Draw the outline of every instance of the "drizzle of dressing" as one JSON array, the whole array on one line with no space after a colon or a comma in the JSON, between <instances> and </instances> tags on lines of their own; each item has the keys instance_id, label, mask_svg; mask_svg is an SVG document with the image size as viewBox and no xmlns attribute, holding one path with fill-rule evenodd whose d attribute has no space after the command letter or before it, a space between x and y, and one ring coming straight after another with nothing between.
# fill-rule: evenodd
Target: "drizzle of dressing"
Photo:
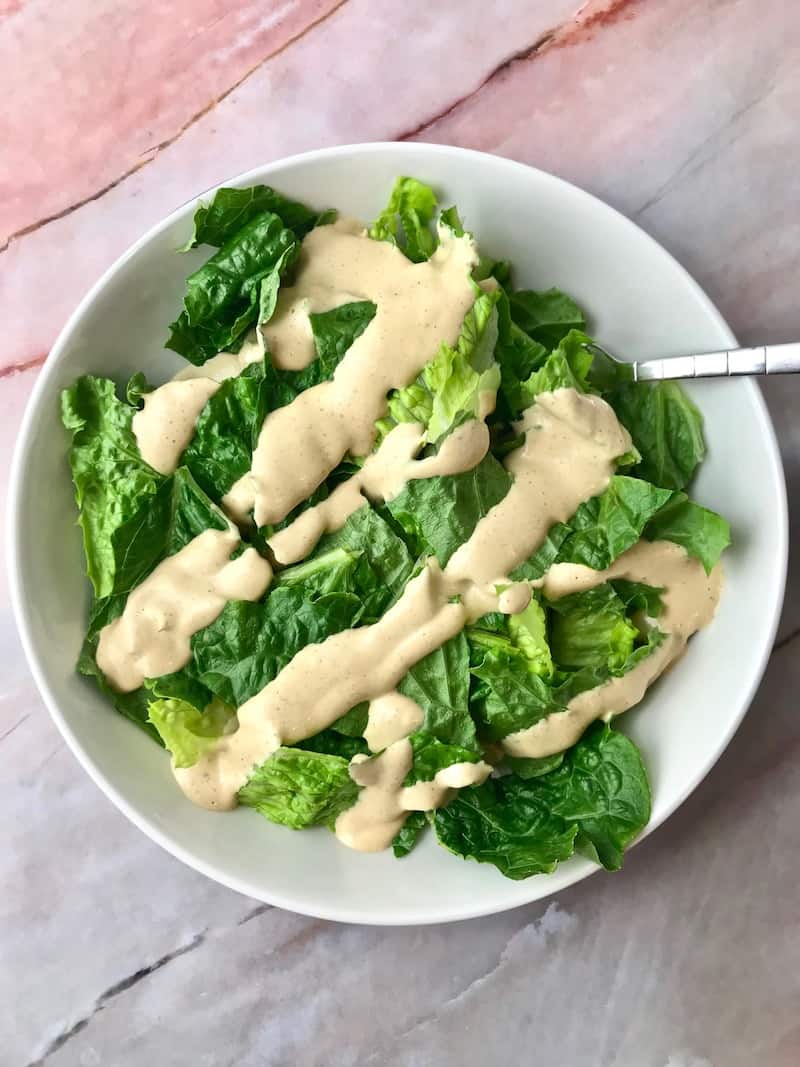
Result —
<instances>
[{"instance_id":1,"label":"drizzle of dressing","mask_svg":"<svg viewBox=\"0 0 800 1067\"><path fill-rule=\"evenodd\" d=\"M660 645L628 673L576 696L563 712L555 712L530 727L507 736L501 743L510 755L538 758L560 752L576 743L588 725L598 718L608 719L627 710L641 701L647 688L683 651L690 636L712 620L721 591L723 576L720 564L708 576L699 561L688 556L683 548L672 542L651 542L641 541L621 556L607 570L599 571L575 564L554 564L545 576L542 584L546 596L552 599L594 587L614 578L622 578L662 588L662 612L657 625L665 635Z\"/></svg>"},{"instance_id":2,"label":"drizzle of dressing","mask_svg":"<svg viewBox=\"0 0 800 1067\"><path fill-rule=\"evenodd\" d=\"M488 428L483 421L472 419L460 426L444 440L437 454L420 460L413 458L425 442L424 428L418 423L401 423L391 430L377 450L367 458L361 470L339 486L321 503L304 511L297 519L270 539L269 544L276 560L285 565L299 561L310 553L322 535L340 529L352 513L365 504L365 498L386 502L396 497L410 480L457 474L472 469L487 453L490 441Z\"/></svg>"},{"instance_id":3,"label":"drizzle of dressing","mask_svg":"<svg viewBox=\"0 0 800 1067\"><path fill-rule=\"evenodd\" d=\"M278 747L313 736L358 703L374 699L393 690L410 668L478 617L500 607L495 585L511 585L504 576L527 558L540 543L552 523L568 519L584 499L602 492L614 470L614 458L630 449L630 440L606 402L568 390L542 395L520 425L529 432L525 443L506 460L516 477L507 495L479 522L469 541L454 555L444 571L430 558L419 575L409 582L399 600L375 624L341 632L318 644L304 647L273 681L238 709L239 730L222 738L192 767L176 771L178 781L190 799L203 806L219 809L235 807L237 793L253 771ZM473 571L482 585L473 582Z\"/></svg>"},{"instance_id":4,"label":"drizzle of dressing","mask_svg":"<svg viewBox=\"0 0 800 1067\"><path fill-rule=\"evenodd\" d=\"M235 559L230 559L231 552L241 543L238 532L231 528L225 531L206 530L177 552L160 563L147 578L129 594L122 615L101 629L96 657L98 665L112 686L121 693L136 690L147 677L156 677L181 669L191 658L190 636L213 623L229 599L256 600L264 593L272 577L270 565L251 547Z\"/></svg>"},{"instance_id":5,"label":"drizzle of dressing","mask_svg":"<svg viewBox=\"0 0 800 1067\"><path fill-rule=\"evenodd\" d=\"M412 381L444 341L453 345L475 296L470 273L477 260L474 242L468 237L456 238L448 228L442 228L439 247L427 262L412 264L397 247L354 232L350 223L317 227L303 240L295 286L280 292L276 314L265 329L280 367L306 366L314 354L308 317L311 312L333 307L352 298L373 300L377 308L375 316L338 365L332 379L302 392L292 403L268 414L262 428L249 471L233 485L224 502L230 514L245 522L252 511L257 527L276 523L311 494L347 453L366 456L372 449L376 420L385 413L387 393Z\"/></svg>"},{"instance_id":6,"label":"drizzle of dressing","mask_svg":"<svg viewBox=\"0 0 800 1067\"><path fill-rule=\"evenodd\" d=\"M363 736L373 754L387 748L395 742L407 736L422 725L424 717L423 709L412 699L394 690L371 700L368 713L368 723Z\"/></svg>"},{"instance_id":7,"label":"drizzle of dressing","mask_svg":"<svg viewBox=\"0 0 800 1067\"><path fill-rule=\"evenodd\" d=\"M257 339L248 339L237 354L222 352L199 367L191 365L182 370L166 383L143 396L143 408L135 413L132 420L132 428L141 455L145 462L162 474L169 475L177 468L181 456L193 437L198 417L205 405L225 380L238 376L247 365L263 358L263 349Z\"/></svg>"},{"instance_id":8,"label":"drizzle of dressing","mask_svg":"<svg viewBox=\"0 0 800 1067\"><path fill-rule=\"evenodd\" d=\"M425 811L437 808L450 799L455 789L482 782L490 775L492 768L486 763L457 763L439 771L433 780L406 787L403 783L412 765L413 753L410 741L406 738L394 742L377 757L355 756L350 765L350 776L361 788L356 804L338 816L335 826L336 837L343 843L354 849L371 852L388 848L410 811Z\"/></svg>"},{"instance_id":9,"label":"drizzle of dressing","mask_svg":"<svg viewBox=\"0 0 800 1067\"><path fill-rule=\"evenodd\" d=\"M470 538L455 551L447 566L447 574L482 585L509 584L506 576L526 560L541 543L554 523L568 521L581 502L604 491L613 472L613 460L631 448L630 438L606 402L597 397L580 394L572 388L539 395L514 428L526 434L524 444L508 456L505 465L515 479L505 497L481 519Z\"/></svg>"}]
</instances>

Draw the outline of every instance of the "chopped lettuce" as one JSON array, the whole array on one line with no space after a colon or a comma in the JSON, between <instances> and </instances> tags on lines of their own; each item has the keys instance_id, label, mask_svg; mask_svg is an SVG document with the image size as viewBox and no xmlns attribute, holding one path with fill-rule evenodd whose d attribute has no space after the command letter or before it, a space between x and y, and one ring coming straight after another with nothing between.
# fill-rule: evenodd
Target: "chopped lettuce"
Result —
<instances>
[{"instance_id":1,"label":"chopped lettuce","mask_svg":"<svg viewBox=\"0 0 800 1067\"><path fill-rule=\"evenodd\" d=\"M395 858L403 858L411 852L418 842L421 835L429 825L430 819L428 813L416 811L409 813L402 828L398 832L391 844Z\"/></svg>"},{"instance_id":2,"label":"chopped lettuce","mask_svg":"<svg viewBox=\"0 0 800 1067\"><path fill-rule=\"evenodd\" d=\"M274 309L280 278L296 259L300 246L293 232L285 227L278 216L265 211L237 230L213 256L188 278L183 312L171 326L167 346L199 366L221 351L237 351L250 327L257 321L264 321Z\"/></svg>"},{"instance_id":3,"label":"chopped lettuce","mask_svg":"<svg viewBox=\"0 0 800 1067\"><path fill-rule=\"evenodd\" d=\"M387 504L388 510L403 530L413 553L435 555L443 567L459 546L470 537L480 519L505 496L512 482L511 475L490 453L474 469L460 474L410 481L398 496Z\"/></svg>"},{"instance_id":4,"label":"chopped lettuce","mask_svg":"<svg viewBox=\"0 0 800 1067\"><path fill-rule=\"evenodd\" d=\"M194 214L192 237L179 251L185 251L203 244L221 248L246 225L265 212L271 213L279 218L283 225L301 239L315 226L331 220L336 214L330 211L316 212L301 203L289 199L268 186L261 185L247 188L222 188L217 191L210 203L201 205Z\"/></svg>"},{"instance_id":5,"label":"chopped lettuce","mask_svg":"<svg viewBox=\"0 0 800 1067\"><path fill-rule=\"evenodd\" d=\"M649 822L651 807L651 793L647 774L639 750L626 736L603 723L596 723L588 730L579 743L568 752L561 766L536 782L544 800L553 814L578 825L576 849L611 871L622 867L624 851Z\"/></svg>"},{"instance_id":6,"label":"chopped lettuce","mask_svg":"<svg viewBox=\"0 0 800 1067\"><path fill-rule=\"evenodd\" d=\"M87 571L97 597L103 598L124 590L141 577L140 567L125 567L126 554L122 547L133 539L138 518L144 506L152 502L165 479L142 460L131 427L134 408L118 399L114 383L110 380L86 375L62 393L62 421L72 436L69 458L83 539Z\"/></svg>"},{"instance_id":7,"label":"chopped lettuce","mask_svg":"<svg viewBox=\"0 0 800 1067\"><path fill-rule=\"evenodd\" d=\"M521 290L509 294L510 310L513 321L532 339L549 349L556 348L571 331L585 331L586 321L583 311L568 295L557 289L552 288L546 291Z\"/></svg>"},{"instance_id":8,"label":"chopped lettuce","mask_svg":"<svg viewBox=\"0 0 800 1067\"><path fill-rule=\"evenodd\" d=\"M731 542L730 527L727 521L716 513L689 500L683 492L676 492L669 501L657 512L644 529L644 536L649 540L669 540L681 545L688 553L701 561L708 574L714 568L724 550Z\"/></svg>"},{"instance_id":9,"label":"chopped lettuce","mask_svg":"<svg viewBox=\"0 0 800 1067\"><path fill-rule=\"evenodd\" d=\"M549 873L577 849L612 871L621 867L624 851L650 820L651 794L646 772L637 748L628 738L599 722L568 752L560 766L542 776L525 779L513 774L460 791L449 805L435 813L434 824L439 842L459 856L493 864L508 878L521 879L539 873Z\"/></svg>"},{"instance_id":10,"label":"chopped lettuce","mask_svg":"<svg viewBox=\"0 0 800 1067\"><path fill-rule=\"evenodd\" d=\"M399 177L396 182L387 206L370 226L369 234L373 239L387 241L400 247L407 257L414 262L421 262L428 259L436 249L436 239L432 229L432 224L437 208L437 198L432 188L410 177Z\"/></svg>"},{"instance_id":11,"label":"chopped lettuce","mask_svg":"<svg viewBox=\"0 0 800 1067\"><path fill-rule=\"evenodd\" d=\"M608 397L619 419L628 430L642 459L632 473L659 486L670 489L680 490L685 488L706 453L702 427L702 416L679 383L666 381L655 383L630 383L613 390Z\"/></svg>"},{"instance_id":12,"label":"chopped lettuce","mask_svg":"<svg viewBox=\"0 0 800 1067\"><path fill-rule=\"evenodd\" d=\"M500 381L500 368L493 360L498 333L496 304L500 294L479 292L473 306L466 315L455 348L443 343L435 357L424 368L416 380L408 386L392 392L388 398L388 415L378 422L379 439L401 422L420 422L426 430L426 442L436 444L468 419L478 417L484 399L488 394L493 403Z\"/></svg>"},{"instance_id":13,"label":"chopped lettuce","mask_svg":"<svg viewBox=\"0 0 800 1067\"><path fill-rule=\"evenodd\" d=\"M295 829L303 829L317 824L332 825L339 814L353 804L358 797L359 788L349 775L348 761L338 756L292 748L280 748L256 769L238 794L239 803L253 808L270 821Z\"/></svg>"},{"instance_id":14,"label":"chopped lettuce","mask_svg":"<svg viewBox=\"0 0 800 1067\"><path fill-rule=\"evenodd\" d=\"M149 720L157 729L165 746L172 754L174 766L181 769L192 766L226 731L235 715L234 710L215 699L202 710L185 701L176 699L160 699L149 703Z\"/></svg>"}]
</instances>

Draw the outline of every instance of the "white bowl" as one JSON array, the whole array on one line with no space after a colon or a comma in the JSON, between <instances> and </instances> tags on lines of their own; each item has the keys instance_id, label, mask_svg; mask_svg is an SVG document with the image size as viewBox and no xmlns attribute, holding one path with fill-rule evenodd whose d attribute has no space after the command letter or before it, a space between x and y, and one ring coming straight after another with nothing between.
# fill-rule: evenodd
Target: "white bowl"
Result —
<instances>
[{"instance_id":1,"label":"white bowl","mask_svg":"<svg viewBox=\"0 0 800 1067\"><path fill-rule=\"evenodd\" d=\"M57 726L88 773L119 808L150 837L183 861L231 888L281 907L324 918L378 924L439 922L497 912L551 894L597 869L579 857L562 864L554 874L517 882L506 880L494 868L457 859L429 839L405 859L351 852L324 830L297 833L268 823L250 809L216 815L190 805L172 780L167 755L109 706L92 684L73 671L84 631L88 596L66 457L68 441L59 419L59 391L84 372L113 376L120 383L138 369L157 381L173 374L179 359L162 348L167 326L180 307L185 276L209 254L207 248L182 257L173 251L186 240L197 201L190 201L149 232L110 269L81 303L54 346L30 399L14 458L10 492L10 575L15 612L31 669ZM604 203L552 176L501 158L448 147L406 144L371 144L311 152L254 170L227 183L242 186L265 181L299 199L369 219L383 206L395 176L409 173L438 187L444 204L456 203L483 249L512 260L519 287L562 287L590 311L593 333L614 351L642 358L733 346L736 340L720 315L692 278L650 237ZM787 514L783 474L772 427L760 393L750 380L693 384L689 390L705 415L709 454L694 488L696 499L726 515L733 525L734 547L725 555L726 589L714 624L693 639L684 659L638 708L617 721L642 748L653 781L652 831L685 799L715 763L742 718L762 676L779 618L787 556Z\"/></svg>"}]
</instances>

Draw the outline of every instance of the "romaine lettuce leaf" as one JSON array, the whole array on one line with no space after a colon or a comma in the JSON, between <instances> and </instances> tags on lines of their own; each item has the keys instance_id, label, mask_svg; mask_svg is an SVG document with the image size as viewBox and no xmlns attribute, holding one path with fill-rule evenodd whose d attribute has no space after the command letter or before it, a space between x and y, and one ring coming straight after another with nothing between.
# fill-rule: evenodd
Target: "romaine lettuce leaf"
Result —
<instances>
[{"instance_id":1,"label":"romaine lettuce leaf","mask_svg":"<svg viewBox=\"0 0 800 1067\"><path fill-rule=\"evenodd\" d=\"M439 843L456 855L495 865L506 877L517 880L541 873L551 873L560 861L569 858L573 853L578 827L551 812L545 800L535 791L536 780L528 782L510 775L502 778L490 778L481 785L460 790L449 804L435 812L433 822Z\"/></svg>"},{"instance_id":2,"label":"romaine lettuce leaf","mask_svg":"<svg viewBox=\"0 0 800 1067\"><path fill-rule=\"evenodd\" d=\"M268 361L247 365L240 375L225 381L205 405L198 418L194 435L181 460L191 471L198 482L213 499L220 501L235 482L249 470L264 420L270 412L291 403L301 391L330 379L352 342L368 325L375 313L375 305L366 301L346 304L327 312L310 316L317 357L302 371L280 371ZM303 502L308 506L327 496L328 488L324 482L314 501Z\"/></svg>"},{"instance_id":3,"label":"romaine lettuce leaf","mask_svg":"<svg viewBox=\"0 0 800 1067\"><path fill-rule=\"evenodd\" d=\"M217 191L210 203L201 205L195 213L192 237L179 251L187 251L202 243L219 248L226 244L237 232L264 212L275 214L300 240L313 228L325 221L331 221L335 214L329 211L315 212L303 204L285 197L268 186L259 185L245 188L222 188Z\"/></svg>"},{"instance_id":4,"label":"romaine lettuce leaf","mask_svg":"<svg viewBox=\"0 0 800 1067\"><path fill-rule=\"evenodd\" d=\"M551 677L553 672L553 662L548 640L546 615L543 607L536 597L532 597L528 606L523 612L509 616L507 622L510 639L525 657L529 670L547 679Z\"/></svg>"},{"instance_id":5,"label":"romaine lettuce leaf","mask_svg":"<svg viewBox=\"0 0 800 1067\"><path fill-rule=\"evenodd\" d=\"M431 187L409 177L399 177L394 186L387 206L369 228L369 236L374 239L387 241L400 247L407 257L414 262L421 262L428 259L434 251L437 243L431 226L437 207L437 198Z\"/></svg>"},{"instance_id":6,"label":"romaine lettuce leaf","mask_svg":"<svg viewBox=\"0 0 800 1067\"><path fill-rule=\"evenodd\" d=\"M592 365L593 357L585 346L590 340L586 335L578 331L571 331L548 356L544 364L527 379L521 383L520 393L524 408L530 406L539 394L563 388L572 388L580 392L588 391L588 376Z\"/></svg>"},{"instance_id":7,"label":"romaine lettuce leaf","mask_svg":"<svg viewBox=\"0 0 800 1067\"><path fill-rule=\"evenodd\" d=\"M234 710L216 699L202 710L183 700L171 699L160 699L149 703L149 720L156 728L165 746L172 754L174 766L180 768L190 767L225 733L235 714Z\"/></svg>"},{"instance_id":8,"label":"romaine lettuce leaf","mask_svg":"<svg viewBox=\"0 0 800 1067\"><path fill-rule=\"evenodd\" d=\"M621 867L624 850L649 822L651 804L649 783L641 757L633 742L601 722L592 726L568 753L559 767L542 776L524 780L514 774L460 791L448 806L435 812L434 824L439 842L457 855L494 864L507 878L520 879L538 873L551 873L559 861L569 858L576 847L611 871Z\"/></svg>"},{"instance_id":9,"label":"romaine lettuce leaf","mask_svg":"<svg viewBox=\"0 0 800 1067\"><path fill-rule=\"evenodd\" d=\"M637 628L627 617L625 604L610 584L606 584L549 602L551 614L550 644L553 657L560 667L569 669L588 668L606 668L611 672L623 669L634 648L639 632Z\"/></svg>"},{"instance_id":10,"label":"romaine lettuce leaf","mask_svg":"<svg viewBox=\"0 0 800 1067\"><path fill-rule=\"evenodd\" d=\"M409 854L416 845L423 831L429 826L430 821L428 813L416 811L409 813L402 828L398 832L391 844L395 858L401 858Z\"/></svg>"},{"instance_id":11,"label":"romaine lettuce leaf","mask_svg":"<svg viewBox=\"0 0 800 1067\"><path fill-rule=\"evenodd\" d=\"M604 492L581 504L567 524L559 523L550 528L547 538L531 557L512 573L511 577L517 580L537 580L555 562L579 563L597 570L603 570L640 539L647 524L670 499L672 494L639 479L615 474Z\"/></svg>"},{"instance_id":12,"label":"romaine lettuce leaf","mask_svg":"<svg viewBox=\"0 0 800 1067\"><path fill-rule=\"evenodd\" d=\"M634 470L634 474L664 488L680 490L685 488L705 454L701 414L677 381L651 383L630 383L612 391L607 397L622 424L627 428L642 458Z\"/></svg>"},{"instance_id":13,"label":"romaine lettuce leaf","mask_svg":"<svg viewBox=\"0 0 800 1067\"><path fill-rule=\"evenodd\" d=\"M100 630L123 612L129 590L142 581L164 558L176 553L202 532L209 529L227 529L227 520L199 488L185 468L179 468L171 477L163 478L154 496L145 498L138 511L115 532L111 546L114 557L115 594L96 599L91 607L89 625L77 665L80 673L93 677L101 689L112 701L116 709L159 740L159 736L148 717L148 704L153 695L144 688L128 694L117 694L106 681L95 660ZM155 695L167 697L180 696L203 708L210 698L208 691L191 682L160 691Z\"/></svg>"},{"instance_id":14,"label":"romaine lettuce leaf","mask_svg":"<svg viewBox=\"0 0 800 1067\"><path fill-rule=\"evenodd\" d=\"M252 807L270 821L295 829L303 829L316 824L333 825L337 816L354 803L358 796L359 788L349 775L348 761L338 756L292 748L279 748L272 756L257 768L237 795L241 804Z\"/></svg>"},{"instance_id":15,"label":"romaine lettuce leaf","mask_svg":"<svg viewBox=\"0 0 800 1067\"><path fill-rule=\"evenodd\" d=\"M731 543L730 527L727 521L716 513L693 502L682 492L676 492L669 501L650 521L645 528L644 535L648 540L670 540L682 546L688 553L701 561L707 573L713 569L725 548Z\"/></svg>"},{"instance_id":16,"label":"romaine lettuce leaf","mask_svg":"<svg viewBox=\"0 0 800 1067\"><path fill-rule=\"evenodd\" d=\"M191 637L192 660L183 670L227 704L237 708L270 683L298 652L307 645L319 643L334 633L353 627L360 619L362 607L359 597L352 593L328 593L310 598L301 583L289 586L279 586L268 592L266 598L258 602L230 601L212 624Z\"/></svg>"},{"instance_id":17,"label":"romaine lettuce leaf","mask_svg":"<svg viewBox=\"0 0 800 1067\"><path fill-rule=\"evenodd\" d=\"M552 288L546 291L522 290L509 294L510 310L513 321L532 339L549 349L556 348L571 331L585 331L586 319L582 309L568 296L558 289Z\"/></svg>"},{"instance_id":18,"label":"romaine lettuce leaf","mask_svg":"<svg viewBox=\"0 0 800 1067\"><path fill-rule=\"evenodd\" d=\"M88 575L98 598L104 598L129 587L137 568L126 567L123 546L132 540L135 526L163 483L163 477L142 460L131 427L134 408L118 399L114 383L108 379L84 376L62 392L62 421L72 436L69 458L83 539Z\"/></svg>"},{"instance_id":19,"label":"romaine lettuce leaf","mask_svg":"<svg viewBox=\"0 0 800 1067\"><path fill-rule=\"evenodd\" d=\"M322 538L309 562L338 549L344 549L358 558L353 574L352 590L361 598L363 609L362 622L369 622L378 619L402 592L414 569L414 561L404 541L376 508L366 503L352 514L341 529ZM282 573L281 580L285 580L287 572Z\"/></svg>"},{"instance_id":20,"label":"romaine lettuce leaf","mask_svg":"<svg viewBox=\"0 0 800 1067\"><path fill-rule=\"evenodd\" d=\"M622 865L624 851L650 820L651 794L647 773L640 754L634 743L623 734L602 723L595 723L588 729L576 746L567 752L561 767L538 780L536 784L551 812L567 821L576 823L579 829L575 848L609 870L618 870Z\"/></svg>"},{"instance_id":21,"label":"romaine lettuce leaf","mask_svg":"<svg viewBox=\"0 0 800 1067\"><path fill-rule=\"evenodd\" d=\"M413 751L413 765L406 779L407 785L432 779L438 770L459 762L477 762L481 757L481 750L476 738L475 727L469 712L469 647L465 636L461 632L413 666L397 687L399 692L415 701L423 711L424 717L420 727L409 736Z\"/></svg>"},{"instance_id":22,"label":"romaine lettuce leaf","mask_svg":"<svg viewBox=\"0 0 800 1067\"><path fill-rule=\"evenodd\" d=\"M293 232L285 227L277 215L264 211L240 229L201 267L188 277L183 311L171 327L166 346L199 366L221 351L237 351L250 327L260 318L262 322L274 308L280 276L292 265L299 251L299 244Z\"/></svg>"},{"instance_id":23,"label":"romaine lettuce leaf","mask_svg":"<svg viewBox=\"0 0 800 1067\"><path fill-rule=\"evenodd\" d=\"M487 393L496 394L500 381L500 370L493 357L497 336L497 313L495 308L500 292L485 293L479 292L473 305L465 317L455 348L443 343L437 354L424 368L416 380L408 386L392 392L388 400L388 414L377 423L379 440L398 423L417 422L425 426L427 442L436 444L465 421L478 416L483 395Z\"/></svg>"},{"instance_id":24,"label":"romaine lettuce leaf","mask_svg":"<svg viewBox=\"0 0 800 1067\"><path fill-rule=\"evenodd\" d=\"M236 481L250 470L253 453L265 418L269 411L291 402L295 393L269 363L259 362L245 367L241 374L225 381L204 406L197 420L194 435L180 459L211 498L220 501Z\"/></svg>"},{"instance_id":25,"label":"romaine lettuce leaf","mask_svg":"<svg viewBox=\"0 0 800 1067\"><path fill-rule=\"evenodd\" d=\"M414 555L435 555L441 565L445 565L458 546L470 537L480 519L505 496L512 482L512 476L491 454L487 454L481 462L472 470L456 475L410 481L399 495L387 504L388 510L405 532L407 541Z\"/></svg>"}]
</instances>

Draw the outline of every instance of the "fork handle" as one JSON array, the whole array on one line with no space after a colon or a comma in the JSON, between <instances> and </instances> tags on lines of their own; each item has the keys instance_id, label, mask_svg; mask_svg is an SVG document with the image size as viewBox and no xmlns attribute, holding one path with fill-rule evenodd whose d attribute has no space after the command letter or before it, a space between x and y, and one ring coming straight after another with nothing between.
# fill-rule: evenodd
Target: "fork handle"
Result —
<instances>
[{"instance_id":1,"label":"fork handle","mask_svg":"<svg viewBox=\"0 0 800 1067\"><path fill-rule=\"evenodd\" d=\"M800 373L800 343L789 343L777 345L760 346L638 362L633 364L634 381L697 378L790 373Z\"/></svg>"}]
</instances>

